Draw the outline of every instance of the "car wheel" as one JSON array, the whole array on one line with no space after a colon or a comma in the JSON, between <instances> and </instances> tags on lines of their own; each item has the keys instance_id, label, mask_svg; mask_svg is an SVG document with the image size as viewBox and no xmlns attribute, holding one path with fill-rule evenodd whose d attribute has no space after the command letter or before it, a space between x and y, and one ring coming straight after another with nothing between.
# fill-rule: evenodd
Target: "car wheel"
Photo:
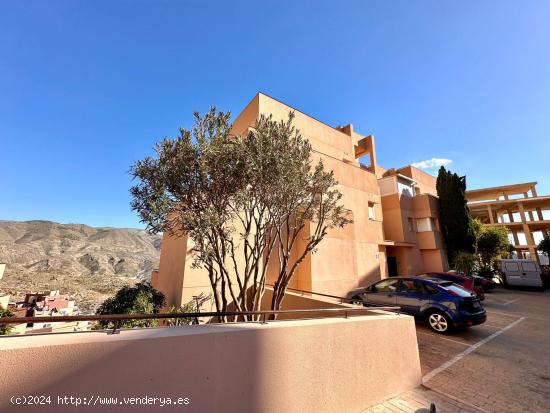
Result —
<instances>
[{"instance_id":1,"label":"car wheel","mask_svg":"<svg viewBox=\"0 0 550 413\"><path fill-rule=\"evenodd\" d=\"M357 296L350 298L350 303L353 304L360 305L364 305L364 301L359 297Z\"/></svg>"},{"instance_id":2,"label":"car wheel","mask_svg":"<svg viewBox=\"0 0 550 413\"><path fill-rule=\"evenodd\" d=\"M448 316L440 312L435 311L428 314L428 323L431 329L437 333L442 334L448 333L451 330L452 326L451 322Z\"/></svg>"}]
</instances>

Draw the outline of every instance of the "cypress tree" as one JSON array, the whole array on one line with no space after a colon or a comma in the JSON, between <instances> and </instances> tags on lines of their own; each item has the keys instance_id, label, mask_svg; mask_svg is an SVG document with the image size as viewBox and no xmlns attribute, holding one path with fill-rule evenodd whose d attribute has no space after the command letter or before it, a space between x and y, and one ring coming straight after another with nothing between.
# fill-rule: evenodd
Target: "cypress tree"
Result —
<instances>
[{"instance_id":1,"label":"cypress tree","mask_svg":"<svg viewBox=\"0 0 550 413\"><path fill-rule=\"evenodd\" d=\"M466 188L466 177L459 177L456 173L452 173L441 166L438 174L437 181L437 193L439 198L440 212L440 225L445 240L447 255L449 263L453 263L457 254L462 251L470 253L474 253L476 240L474 230L472 224L465 194Z\"/></svg>"}]
</instances>

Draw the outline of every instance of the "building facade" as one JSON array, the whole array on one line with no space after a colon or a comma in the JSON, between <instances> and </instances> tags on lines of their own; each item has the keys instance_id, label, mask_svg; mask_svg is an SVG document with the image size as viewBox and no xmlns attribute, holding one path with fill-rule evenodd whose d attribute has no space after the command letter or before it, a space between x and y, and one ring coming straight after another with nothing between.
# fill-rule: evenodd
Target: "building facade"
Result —
<instances>
[{"instance_id":1,"label":"building facade","mask_svg":"<svg viewBox=\"0 0 550 413\"><path fill-rule=\"evenodd\" d=\"M311 142L313 163L322 160L326 169L334 171L339 190L343 195L342 202L353 222L344 228L332 229L320 244L316 252L308 256L301 264L290 286L298 289L342 296L355 287L368 284L389 276L447 270L447 264L438 222L438 201L435 195L435 178L411 166L387 170L377 164L374 136L365 136L355 132L352 125L332 127L262 93L254 97L233 123L233 133L244 134L254 125L256 120L261 114L272 115L275 120L286 120L290 111L295 113L293 125ZM186 236L175 238L165 234L163 239L159 269L152 273L152 285L165 294L168 305L179 306L201 292L209 292L210 286L207 275L200 269L192 268L192 242ZM267 284L275 282L276 273L267 269Z\"/></svg>"},{"instance_id":2,"label":"building facade","mask_svg":"<svg viewBox=\"0 0 550 413\"><path fill-rule=\"evenodd\" d=\"M548 264L548 258L539 254L537 250L537 244L542 238L547 236L547 232L550 228L550 196L538 196L536 189L537 182L530 182L472 190L465 192L472 217L477 218L485 224L496 226L506 226L510 233L510 240L516 251L517 257L535 260L542 264Z\"/></svg>"},{"instance_id":3,"label":"building facade","mask_svg":"<svg viewBox=\"0 0 550 413\"><path fill-rule=\"evenodd\" d=\"M15 324L9 334L33 334L55 332L64 332L85 331L89 329L90 322L86 321L60 322L55 322L55 317L60 316L77 315L80 313L75 301L67 295L61 295L57 289L43 293L26 293L24 301L9 303L9 295L0 296L0 309L3 308L9 309L15 317L52 317L52 322L42 322Z\"/></svg>"}]
</instances>

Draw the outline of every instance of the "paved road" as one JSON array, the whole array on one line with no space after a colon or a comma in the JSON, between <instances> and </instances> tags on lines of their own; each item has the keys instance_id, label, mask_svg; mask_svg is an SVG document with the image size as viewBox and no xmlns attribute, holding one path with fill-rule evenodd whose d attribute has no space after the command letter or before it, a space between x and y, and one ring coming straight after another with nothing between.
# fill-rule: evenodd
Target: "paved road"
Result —
<instances>
[{"instance_id":1,"label":"paved road","mask_svg":"<svg viewBox=\"0 0 550 413\"><path fill-rule=\"evenodd\" d=\"M550 412L550 291L541 292L498 289L488 294L484 304L489 315L486 323L446 337L431 332L428 327L422 324L417 324L417 334L424 385L440 394L446 395L482 411L491 412Z\"/></svg>"}]
</instances>

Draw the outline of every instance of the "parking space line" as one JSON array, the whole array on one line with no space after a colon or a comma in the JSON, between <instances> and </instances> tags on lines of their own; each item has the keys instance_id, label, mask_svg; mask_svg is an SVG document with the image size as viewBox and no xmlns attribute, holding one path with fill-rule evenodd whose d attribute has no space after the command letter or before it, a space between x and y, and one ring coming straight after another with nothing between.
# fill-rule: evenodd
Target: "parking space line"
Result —
<instances>
[{"instance_id":1,"label":"parking space line","mask_svg":"<svg viewBox=\"0 0 550 413\"><path fill-rule=\"evenodd\" d=\"M436 337L443 340L447 341L452 342L463 345L468 346L469 344L467 343L441 336L442 335L428 333L419 331L417 331L417 334L422 334L428 336Z\"/></svg>"},{"instance_id":2,"label":"parking space line","mask_svg":"<svg viewBox=\"0 0 550 413\"><path fill-rule=\"evenodd\" d=\"M493 311L492 309L487 309L486 307L488 314L494 314L506 316L511 317L513 317L517 318L522 317L516 314L509 313L497 311Z\"/></svg>"},{"instance_id":3,"label":"parking space line","mask_svg":"<svg viewBox=\"0 0 550 413\"><path fill-rule=\"evenodd\" d=\"M494 303L495 305L506 306L516 302L519 301L519 297L518 299L509 300L505 302L499 303Z\"/></svg>"},{"instance_id":4,"label":"parking space line","mask_svg":"<svg viewBox=\"0 0 550 413\"><path fill-rule=\"evenodd\" d=\"M482 340L472 345L462 352L455 356L451 359L444 363L439 367L433 370L428 373L422 378L422 382L425 383L432 379L433 377L442 372L462 359L462 358L471 353L481 346L485 344L516 325L523 321L526 317L521 317L494 333Z\"/></svg>"},{"instance_id":5,"label":"parking space line","mask_svg":"<svg viewBox=\"0 0 550 413\"><path fill-rule=\"evenodd\" d=\"M497 326L490 324L484 323L483 326L491 328L493 328L497 329L497 330L501 328L501 326Z\"/></svg>"}]
</instances>

